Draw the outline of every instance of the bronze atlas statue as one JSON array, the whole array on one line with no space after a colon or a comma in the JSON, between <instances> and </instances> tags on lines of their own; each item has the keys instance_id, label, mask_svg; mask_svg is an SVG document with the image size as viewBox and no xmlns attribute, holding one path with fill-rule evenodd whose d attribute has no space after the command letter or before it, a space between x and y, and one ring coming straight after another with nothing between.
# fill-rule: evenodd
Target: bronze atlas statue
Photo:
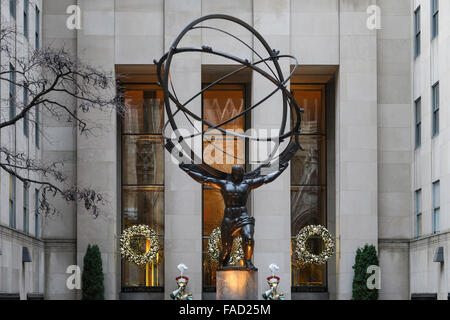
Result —
<instances>
[{"instance_id":1,"label":"bronze atlas statue","mask_svg":"<svg viewBox=\"0 0 450 320\"><path fill-rule=\"evenodd\" d=\"M166 142L165 147L179 163L179 167L198 182L220 190L225 206L221 227L222 249L219 259L219 268L230 268L229 262L233 239L240 235L242 239L242 249L244 253L244 263L242 267L249 270L257 270L251 261L254 247L254 231L255 219L249 215L247 208L247 200L251 190L275 180L288 166L289 161L301 147L298 140L302 112L286 85L299 65L295 57L288 55L280 55L279 51L272 49L260 34L252 27L243 21L228 15L215 14L201 17L192 22L182 30L170 47L169 51L158 61L154 61L157 66L158 81L164 92L164 103L168 120L164 126L163 133ZM243 111L220 123L212 123L189 109L188 105L207 90L246 69L258 73L274 85L274 89L263 98L250 106L245 106ZM271 147L266 158L253 163L253 168L247 172L239 165L234 165L230 173L221 171L205 163L201 154L195 153L199 148L192 147L196 138L200 138L201 144L203 136L212 131L218 132L246 142L259 143L270 143ZM171 67L174 56L185 53L209 54L230 60L239 67L207 85L199 92L194 93L191 98L182 103L177 96L171 77ZM262 136L239 133L225 129L225 125L245 115L265 102L277 93L282 95L281 120L276 136ZM235 41L251 51L255 61L235 56L206 45L198 47L183 47L178 45L188 32L206 30L230 37L230 41ZM249 45L228 31L207 24L219 20L222 26L227 23L234 27L238 26L249 32L264 50L265 54L260 54L254 49L256 45ZM288 77L284 78L279 62L280 59L293 59L294 67ZM192 130L188 133L181 127L180 114L183 118L183 124L190 124ZM287 118L290 118L291 129L286 132ZM200 123L202 130L195 126L195 122Z\"/></svg>"}]
</instances>

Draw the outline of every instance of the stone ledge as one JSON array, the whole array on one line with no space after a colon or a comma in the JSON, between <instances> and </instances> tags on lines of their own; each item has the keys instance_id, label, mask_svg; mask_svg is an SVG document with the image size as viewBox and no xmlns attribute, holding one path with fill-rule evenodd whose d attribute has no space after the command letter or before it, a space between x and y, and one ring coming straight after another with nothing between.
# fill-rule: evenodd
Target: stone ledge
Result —
<instances>
[{"instance_id":1,"label":"stone ledge","mask_svg":"<svg viewBox=\"0 0 450 320\"><path fill-rule=\"evenodd\" d=\"M410 240L408 239L380 239L382 238L378 239L378 244L380 249L391 249L408 250L410 247Z\"/></svg>"},{"instance_id":2,"label":"stone ledge","mask_svg":"<svg viewBox=\"0 0 450 320\"><path fill-rule=\"evenodd\" d=\"M415 239L410 240L410 244L411 248L427 247L428 246L435 244L437 244L450 241L450 230L446 230L440 233L423 236Z\"/></svg>"},{"instance_id":3,"label":"stone ledge","mask_svg":"<svg viewBox=\"0 0 450 320\"><path fill-rule=\"evenodd\" d=\"M12 228L8 226L2 225L0 225L0 236L3 236L23 242L24 245L35 246L39 247L44 248L44 241L31 235L17 229Z\"/></svg>"},{"instance_id":4,"label":"stone ledge","mask_svg":"<svg viewBox=\"0 0 450 320\"><path fill-rule=\"evenodd\" d=\"M51 251L64 250L62 251L73 250L71 251L76 250L77 239L45 239L44 242L45 246L45 250L46 252Z\"/></svg>"}]
</instances>

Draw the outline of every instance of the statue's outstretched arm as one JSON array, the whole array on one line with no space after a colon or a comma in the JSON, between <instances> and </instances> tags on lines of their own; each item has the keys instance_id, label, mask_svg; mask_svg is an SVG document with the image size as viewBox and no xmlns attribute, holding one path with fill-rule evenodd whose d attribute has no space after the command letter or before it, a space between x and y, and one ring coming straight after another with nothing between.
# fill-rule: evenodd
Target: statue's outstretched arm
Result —
<instances>
[{"instance_id":1,"label":"statue's outstretched arm","mask_svg":"<svg viewBox=\"0 0 450 320\"><path fill-rule=\"evenodd\" d=\"M270 183L271 182L278 178L285 170L288 166L288 161L284 163L280 164L280 168L276 171L267 175L258 177L249 181L249 183L252 189L255 189L264 184Z\"/></svg>"},{"instance_id":2,"label":"statue's outstretched arm","mask_svg":"<svg viewBox=\"0 0 450 320\"><path fill-rule=\"evenodd\" d=\"M286 163L280 163L280 165L279 170L272 173L268 175L264 176L264 183L269 183L273 181L279 177L285 170L288 166L288 162L284 162Z\"/></svg>"},{"instance_id":3,"label":"statue's outstretched arm","mask_svg":"<svg viewBox=\"0 0 450 320\"><path fill-rule=\"evenodd\" d=\"M186 165L182 163L180 163L179 167L184 171L196 181L202 184L210 186L216 188L220 188L223 184L222 180L209 176L206 176L200 173L193 171Z\"/></svg>"}]
</instances>

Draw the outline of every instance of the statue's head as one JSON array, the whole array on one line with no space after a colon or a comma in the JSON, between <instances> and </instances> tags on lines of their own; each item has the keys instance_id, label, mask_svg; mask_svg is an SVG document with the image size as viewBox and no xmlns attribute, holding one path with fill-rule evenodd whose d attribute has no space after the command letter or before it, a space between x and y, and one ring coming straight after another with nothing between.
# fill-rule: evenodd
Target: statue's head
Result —
<instances>
[{"instance_id":1,"label":"statue's head","mask_svg":"<svg viewBox=\"0 0 450 320\"><path fill-rule=\"evenodd\" d=\"M244 175L244 169L243 167L239 165L236 165L232 167L232 171L231 174L232 180L234 183L238 183L242 182Z\"/></svg>"}]
</instances>

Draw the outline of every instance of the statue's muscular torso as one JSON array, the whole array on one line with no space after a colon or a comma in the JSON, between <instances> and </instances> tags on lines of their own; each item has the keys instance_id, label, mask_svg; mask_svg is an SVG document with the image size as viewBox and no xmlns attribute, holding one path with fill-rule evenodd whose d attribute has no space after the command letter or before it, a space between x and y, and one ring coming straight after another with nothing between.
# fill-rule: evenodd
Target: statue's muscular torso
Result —
<instances>
[{"instance_id":1,"label":"statue's muscular torso","mask_svg":"<svg viewBox=\"0 0 450 320\"><path fill-rule=\"evenodd\" d=\"M244 180L242 183L236 184L228 180L220 189L224 200L225 206L227 208L242 207L246 206L247 200L251 189L249 184Z\"/></svg>"}]
</instances>

